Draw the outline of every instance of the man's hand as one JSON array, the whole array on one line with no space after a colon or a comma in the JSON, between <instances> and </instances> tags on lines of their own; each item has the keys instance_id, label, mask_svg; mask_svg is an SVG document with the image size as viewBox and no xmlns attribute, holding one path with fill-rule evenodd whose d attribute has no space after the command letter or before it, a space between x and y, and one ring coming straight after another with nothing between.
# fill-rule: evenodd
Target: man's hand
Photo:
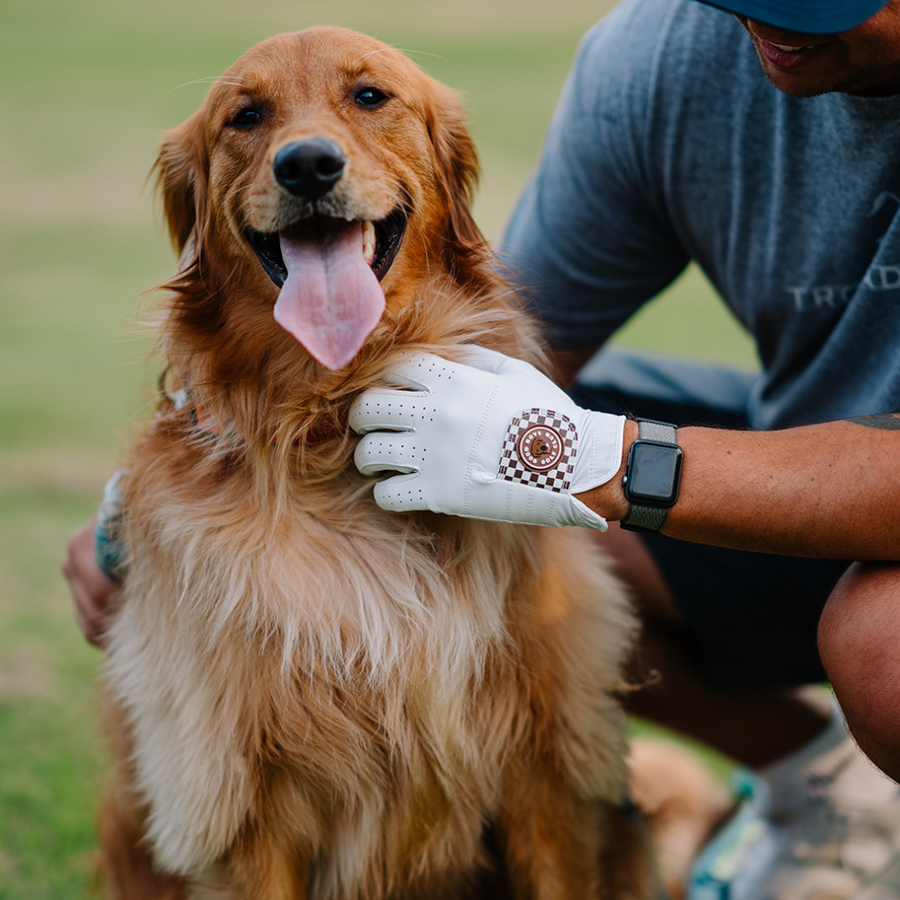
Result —
<instances>
[{"instance_id":1,"label":"man's hand","mask_svg":"<svg viewBox=\"0 0 900 900\"><path fill-rule=\"evenodd\" d=\"M62 571L69 583L75 602L77 620L87 640L97 646L103 646L105 636L112 619L119 585L104 574L97 561L95 534L96 520L93 520L73 533L68 544L68 553L62 564Z\"/></svg>"},{"instance_id":2,"label":"man's hand","mask_svg":"<svg viewBox=\"0 0 900 900\"><path fill-rule=\"evenodd\" d=\"M86 525L76 531L69 540L68 553L62 564L62 570L70 585L76 605L76 617L88 641L98 646L102 646L113 615L121 580L124 576L126 551L122 532L125 515L122 503L122 483L128 472L119 469L107 482L97 515Z\"/></svg>"},{"instance_id":3,"label":"man's hand","mask_svg":"<svg viewBox=\"0 0 900 900\"><path fill-rule=\"evenodd\" d=\"M426 354L412 355L388 377L397 388L365 391L354 403L350 413L350 427L364 436L355 451L355 464L364 475L401 472L375 485L374 498L382 508L393 511L424 510L481 519L558 527L577 525L605 531L607 522L573 495L602 485L616 474L621 464L624 417L586 411L577 406L560 388L529 364L483 348L472 347L466 366Z\"/></svg>"}]
</instances>

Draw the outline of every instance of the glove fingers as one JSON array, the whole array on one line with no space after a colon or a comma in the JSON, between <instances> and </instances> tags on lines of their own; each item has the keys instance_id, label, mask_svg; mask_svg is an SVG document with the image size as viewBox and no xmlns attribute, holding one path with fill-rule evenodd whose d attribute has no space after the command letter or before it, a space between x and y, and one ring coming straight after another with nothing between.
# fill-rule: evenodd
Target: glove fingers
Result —
<instances>
[{"instance_id":1,"label":"glove fingers","mask_svg":"<svg viewBox=\"0 0 900 900\"><path fill-rule=\"evenodd\" d=\"M465 347L465 352L461 359L463 363L491 373L498 374L515 360L496 351L477 345L472 344Z\"/></svg>"},{"instance_id":2,"label":"glove fingers","mask_svg":"<svg viewBox=\"0 0 900 900\"><path fill-rule=\"evenodd\" d=\"M380 431L365 436L358 444L354 454L355 465L363 475L370 476L390 471L404 473L418 473L420 469L420 455L413 442L414 436L405 432L396 433Z\"/></svg>"},{"instance_id":3,"label":"glove fingers","mask_svg":"<svg viewBox=\"0 0 900 900\"><path fill-rule=\"evenodd\" d=\"M428 395L421 391L374 389L365 392L354 401L349 412L348 423L353 430L360 434L365 434L374 430L385 430L394 432L413 431L427 409L424 402Z\"/></svg>"},{"instance_id":4,"label":"glove fingers","mask_svg":"<svg viewBox=\"0 0 900 900\"><path fill-rule=\"evenodd\" d=\"M433 354L425 353L411 353L402 357L398 364L384 376L388 383L401 388L430 392L432 383L437 379L454 374L458 369L457 365Z\"/></svg>"},{"instance_id":5,"label":"glove fingers","mask_svg":"<svg viewBox=\"0 0 900 900\"><path fill-rule=\"evenodd\" d=\"M440 379L444 378L465 376L464 370L461 365L430 353L408 354L395 368L385 376L388 382L399 387L430 390L437 386ZM522 361L478 345L465 345L461 359L462 366L467 365L488 373L497 374L531 367Z\"/></svg>"},{"instance_id":6,"label":"glove fingers","mask_svg":"<svg viewBox=\"0 0 900 900\"><path fill-rule=\"evenodd\" d=\"M389 478L375 485L373 495L378 506L385 510L393 512L404 512L429 509L429 506L418 485L420 477L418 473L410 473Z\"/></svg>"},{"instance_id":7,"label":"glove fingers","mask_svg":"<svg viewBox=\"0 0 900 900\"><path fill-rule=\"evenodd\" d=\"M466 364L491 373L523 376L543 385L552 385L552 389L557 390L556 386L544 375L530 364L518 358L508 356L496 351L477 345L466 345L465 353L461 361Z\"/></svg>"},{"instance_id":8,"label":"glove fingers","mask_svg":"<svg viewBox=\"0 0 900 900\"><path fill-rule=\"evenodd\" d=\"M533 367L521 360L479 345L471 344L463 346L459 364L429 353L409 354L385 376L389 383L402 387L410 387L428 390L434 387L437 380L446 377L459 377L465 374L462 367L469 366L488 373L497 374L508 372L528 372L540 378L544 378Z\"/></svg>"}]
</instances>

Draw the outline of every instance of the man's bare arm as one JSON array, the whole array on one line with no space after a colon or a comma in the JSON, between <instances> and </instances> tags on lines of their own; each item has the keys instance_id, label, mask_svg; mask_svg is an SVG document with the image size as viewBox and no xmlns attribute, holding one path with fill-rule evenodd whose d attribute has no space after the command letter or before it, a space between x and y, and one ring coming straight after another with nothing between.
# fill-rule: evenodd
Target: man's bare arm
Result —
<instances>
[{"instance_id":1,"label":"man's bare arm","mask_svg":"<svg viewBox=\"0 0 900 900\"><path fill-rule=\"evenodd\" d=\"M662 533L681 539L758 551L843 559L900 560L900 415L881 415L770 432L728 431L695 427L679 428L678 439L685 452L681 492L677 504L670 510ZM620 474L604 485L579 497L601 515L620 520L627 511ZM635 423L627 423L623 463L637 430Z\"/></svg>"}]
</instances>

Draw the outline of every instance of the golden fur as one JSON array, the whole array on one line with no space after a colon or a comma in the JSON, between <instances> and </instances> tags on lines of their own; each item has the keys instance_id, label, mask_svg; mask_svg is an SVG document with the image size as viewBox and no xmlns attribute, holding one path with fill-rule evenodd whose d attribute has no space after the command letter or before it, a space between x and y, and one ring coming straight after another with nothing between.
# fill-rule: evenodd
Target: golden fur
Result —
<instances>
[{"instance_id":1,"label":"golden fur","mask_svg":"<svg viewBox=\"0 0 900 900\"><path fill-rule=\"evenodd\" d=\"M456 98L396 51L352 31L324 28L272 38L250 50L214 85L202 109L165 138L157 166L167 220L183 260L170 285L161 339L168 375L158 418L127 459L126 505L129 563L121 607L109 638L105 682L116 771L100 824L109 892L120 898L397 900L506 896L548 900L657 897L657 885L646 839L628 805L622 713L616 699L622 663L636 630L627 603L583 533L379 510L352 462L354 438L345 425L348 407L364 388L379 384L403 351L426 350L455 359L462 344L478 343L544 365L533 329L499 279L468 210L477 164ZM296 216L296 203L272 179L272 157L284 143L321 134L340 146L348 162L333 201L344 218L380 219L402 202L409 220L399 253L382 281L387 310L355 359L337 372L324 368L272 318L278 291L244 237L244 228L273 233ZM391 99L377 110L351 102L359 85L375 85ZM253 128L235 129L235 115L251 101L266 114Z\"/></svg>"}]
</instances>

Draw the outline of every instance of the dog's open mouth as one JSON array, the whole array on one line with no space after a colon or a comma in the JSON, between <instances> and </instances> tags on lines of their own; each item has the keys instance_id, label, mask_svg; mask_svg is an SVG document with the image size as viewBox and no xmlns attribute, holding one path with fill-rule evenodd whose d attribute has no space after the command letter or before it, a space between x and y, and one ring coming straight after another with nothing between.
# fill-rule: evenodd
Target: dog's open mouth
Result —
<instances>
[{"instance_id":1,"label":"dog's open mouth","mask_svg":"<svg viewBox=\"0 0 900 900\"><path fill-rule=\"evenodd\" d=\"M399 208L378 222L367 221L363 225L364 246L366 250L368 263L380 281L388 271L398 250L406 228L407 216L403 209ZM245 233L250 245L257 255L262 266L274 283L281 289L289 274L282 254L280 233L263 233L247 229ZM338 230L357 224L340 219L324 217L317 217L304 220L289 228L298 230L307 229L314 235L314 230Z\"/></svg>"},{"instance_id":2,"label":"dog's open mouth","mask_svg":"<svg viewBox=\"0 0 900 900\"><path fill-rule=\"evenodd\" d=\"M354 358L368 335L379 321L384 310L385 300L380 284L395 259L405 233L407 217L401 208L377 222L362 222L319 216L301 220L277 233L268 234L247 230L246 235L263 268L281 291L275 307L275 319L320 362L331 370L339 370Z\"/></svg>"}]
</instances>

